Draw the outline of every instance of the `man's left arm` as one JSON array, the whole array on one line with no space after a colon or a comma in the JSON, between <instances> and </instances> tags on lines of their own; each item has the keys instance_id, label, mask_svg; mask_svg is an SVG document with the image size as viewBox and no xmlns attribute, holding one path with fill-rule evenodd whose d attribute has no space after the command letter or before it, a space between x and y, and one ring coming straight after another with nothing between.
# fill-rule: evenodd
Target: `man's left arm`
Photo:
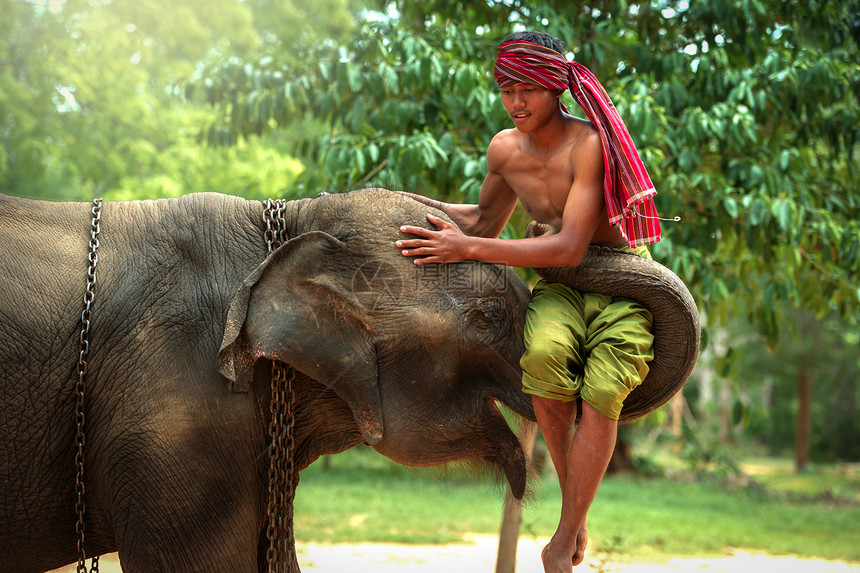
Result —
<instances>
[{"instance_id":1,"label":"man's left arm","mask_svg":"<svg viewBox=\"0 0 860 573\"><path fill-rule=\"evenodd\" d=\"M413 226L401 227L402 232L417 235L417 239L398 240L397 245L405 256L416 256L415 264L458 262L464 260L476 260L529 268L556 267L574 267L580 265L605 210L603 190L603 163L601 142L597 133L593 132L571 152L569 169L573 175L562 218L562 227L556 234L525 239L506 240L479 236L465 236L454 227L438 217L428 215L428 220L440 229L435 231Z\"/></svg>"}]
</instances>

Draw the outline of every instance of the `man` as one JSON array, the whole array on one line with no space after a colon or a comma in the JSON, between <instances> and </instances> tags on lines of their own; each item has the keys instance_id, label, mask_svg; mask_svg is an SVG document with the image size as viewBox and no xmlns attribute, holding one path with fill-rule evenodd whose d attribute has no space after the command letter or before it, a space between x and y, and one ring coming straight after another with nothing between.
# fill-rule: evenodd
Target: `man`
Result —
<instances>
[{"instance_id":1,"label":"man","mask_svg":"<svg viewBox=\"0 0 860 573\"><path fill-rule=\"evenodd\" d=\"M419 238L401 239L395 244L417 264L442 263L477 260L530 268L578 266L591 244L626 249L649 257L645 245L660 240L660 229L652 197L655 192L626 129L597 78L581 65L566 61L560 41L537 31L510 35L500 46L494 69L503 104L516 126L495 135L487 151L488 173L482 186L477 206L435 203L457 223L460 229L428 213L428 219L439 231L404 225L401 231ZM534 408L562 488L562 508L558 528L541 554L546 573L567 572L582 561L587 541L586 516L614 449L619 415L624 397L644 379L652 356L651 314L635 302L580 291L541 280L535 287L528 312L525 334L526 350L521 361L524 391L532 395ZM533 220L556 227L556 234L516 240L497 239L519 200ZM567 88L589 116L590 122L568 115L559 98ZM582 398L582 414L575 433L576 398Z\"/></svg>"}]
</instances>

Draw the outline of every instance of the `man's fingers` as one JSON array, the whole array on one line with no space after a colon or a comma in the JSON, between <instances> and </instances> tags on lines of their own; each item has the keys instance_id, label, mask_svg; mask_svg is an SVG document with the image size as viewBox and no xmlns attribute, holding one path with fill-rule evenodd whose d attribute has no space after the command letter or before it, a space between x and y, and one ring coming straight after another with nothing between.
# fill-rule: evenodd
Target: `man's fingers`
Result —
<instances>
[{"instance_id":1,"label":"man's fingers","mask_svg":"<svg viewBox=\"0 0 860 573\"><path fill-rule=\"evenodd\" d=\"M394 243L398 248L411 249L416 249L422 247L427 247L434 246L430 239L405 239L403 240L398 240Z\"/></svg>"},{"instance_id":2,"label":"man's fingers","mask_svg":"<svg viewBox=\"0 0 860 573\"><path fill-rule=\"evenodd\" d=\"M431 248L414 245L412 246L404 245L402 250L402 254L407 256L426 255L431 254Z\"/></svg>"},{"instance_id":3,"label":"man's fingers","mask_svg":"<svg viewBox=\"0 0 860 573\"><path fill-rule=\"evenodd\" d=\"M422 257L418 257L413 260L414 264L421 265L431 263L439 263L443 262L440 257L436 256L426 256Z\"/></svg>"},{"instance_id":4,"label":"man's fingers","mask_svg":"<svg viewBox=\"0 0 860 573\"><path fill-rule=\"evenodd\" d=\"M428 237L430 234L436 231L429 230L422 227L404 225L400 227L400 231L407 234L412 234L424 237Z\"/></svg>"},{"instance_id":5,"label":"man's fingers","mask_svg":"<svg viewBox=\"0 0 860 573\"><path fill-rule=\"evenodd\" d=\"M426 216L429 221L441 229L443 229L451 227L450 223L441 218L429 213Z\"/></svg>"},{"instance_id":6,"label":"man's fingers","mask_svg":"<svg viewBox=\"0 0 860 573\"><path fill-rule=\"evenodd\" d=\"M428 213L427 218L430 223L438 227L441 231L436 231L417 226L403 225L399 229L402 233L415 235L420 238L398 239L395 243L396 247L401 249L401 255L415 257L414 264L440 263L444 262L442 257L438 255L436 241L439 237L442 230L452 227L447 221Z\"/></svg>"}]
</instances>

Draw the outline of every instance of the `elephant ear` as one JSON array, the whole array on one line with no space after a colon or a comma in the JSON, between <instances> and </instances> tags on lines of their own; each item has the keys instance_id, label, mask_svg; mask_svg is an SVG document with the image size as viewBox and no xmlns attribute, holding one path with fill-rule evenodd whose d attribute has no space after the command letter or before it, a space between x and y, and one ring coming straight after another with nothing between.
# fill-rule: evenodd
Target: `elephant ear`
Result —
<instances>
[{"instance_id":1,"label":"elephant ear","mask_svg":"<svg viewBox=\"0 0 860 573\"><path fill-rule=\"evenodd\" d=\"M383 434L383 416L379 388L375 346L361 306L350 290L352 276L342 264L348 257L344 244L325 232L313 231L291 239L274 252L246 279L230 306L217 364L218 371L229 380L231 389L238 392L249 391L254 363L261 358L286 362L298 371L328 386L349 405L365 440L371 444L379 443Z\"/></svg>"}]
</instances>

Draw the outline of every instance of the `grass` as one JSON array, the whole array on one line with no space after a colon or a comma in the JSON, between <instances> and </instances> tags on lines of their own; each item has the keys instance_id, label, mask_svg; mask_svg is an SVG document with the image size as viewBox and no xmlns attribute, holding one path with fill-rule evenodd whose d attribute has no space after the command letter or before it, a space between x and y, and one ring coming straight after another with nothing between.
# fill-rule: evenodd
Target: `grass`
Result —
<instances>
[{"instance_id":1,"label":"grass","mask_svg":"<svg viewBox=\"0 0 860 573\"><path fill-rule=\"evenodd\" d=\"M829 498L850 500L860 505L860 465L855 464L821 465L812 464L808 470L800 473L794 472L792 459L751 458L744 463L744 471L769 489L795 495L819 498L825 501Z\"/></svg>"},{"instance_id":2,"label":"grass","mask_svg":"<svg viewBox=\"0 0 860 573\"><path fill-rule=\"evenodd\" d=\"M857 532L860 528L860 468L818 467L805 474L794 474L790 462L758 459L745 466L754 479L731 485L724 480L687 474L670 478L606 477L588 516L592 549L636 556L660 555L711 555L724 553L728 548L860 562ZM505 490L491 476L404 468L376 454L368 448L360 447L330 458L327 471L319 461L302 472L296 500L296 538L300 541L359 542L363 541L441 544L460 541L466 533L498 534ZM555 529L560 507L560 492L552 474L535 484L533 493L524 506L521 534L549 537Z\"/></svg>"}]
</instances>

